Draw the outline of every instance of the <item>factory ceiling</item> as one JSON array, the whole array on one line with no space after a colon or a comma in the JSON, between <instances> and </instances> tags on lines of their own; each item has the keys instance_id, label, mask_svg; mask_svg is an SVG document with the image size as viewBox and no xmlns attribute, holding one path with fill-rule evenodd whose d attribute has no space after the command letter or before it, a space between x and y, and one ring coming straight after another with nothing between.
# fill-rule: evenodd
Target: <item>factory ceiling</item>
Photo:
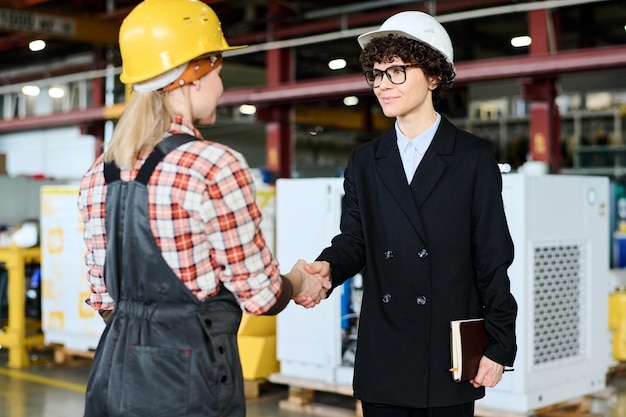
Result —
<instances>
[{"instance_id":1,"label":"factory ceiling","mask_svg":"<svg viewBox=\"0 0 626 417\"><path fill-rule=\"evenodd\" d=\"M315 0L307 1L273 0L206 0L221 19L226 36L230 43L251 45L228 60L245 75L228 81L226 87L241 87L264 82L267 49L291 45L295 55L293 72L296 81L359 73L357 34L380 24L386 18L397 11L410 9L427 11L438 16L451 34L457 62L528 54L528 48L513 48L509 42L512 37L528 34L527 11L539 5L548 5L555 17L553 47L558 51L600 47L621 46L626 45L626 3L622 0L556 0L538 1L474 0L440 0L422 1L388 0L353 1L347 0ZM122 20L138 2L127 0L0 0L0 85L12 82L6 71L18 78L22 69L33 66L52 66L80 53L96 51L96 60L89 65L98 67L98 62L110 62L118 66L117 33ZM346 67L332 74L328 67L328 61L338 58L346 59ZM31 52L27 46L33 39L44 39L47 44L46 50Z\"/></svg>"}]
</instances>

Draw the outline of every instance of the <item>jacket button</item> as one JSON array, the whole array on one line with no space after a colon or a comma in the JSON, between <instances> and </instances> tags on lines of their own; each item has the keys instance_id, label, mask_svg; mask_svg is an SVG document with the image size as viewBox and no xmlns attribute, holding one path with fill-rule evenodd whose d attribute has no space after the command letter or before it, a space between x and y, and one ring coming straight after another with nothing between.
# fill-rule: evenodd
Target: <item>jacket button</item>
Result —
<instances>
[{"instance_id":1,"label":"jacket button","mask_svg":"<svg viewBox=\"0 0 626 417\"><path fill-rule=\"evenodd\" d=\"M390 259L394 257L394 255L392 251L390 250L388 250L384 252L385 259Z\"/></svg>"},{"instance_id":2,"label":"jacket button","mask_svg":"<svg viewBox=\"0 0 626 417\"><path fill-rule=\"evenodd\" d=\"M391 296L390 294L386 294L382 297L382 301L385 303L389 303L390 302L392 297Z\"/></svg>"},{"instance_id":3,"label":"jacket button","mask_svg":"<svg viewBox=\"0 0 626 417\"><path fill-rule=\"evenodd\" d=\"M426 249L422 248L418 253L418 256L421 258L426 258L428 255L428 251Z\"/></svg>"},{"instance_id":4,"label":"jacket button","mask_svg":"<svg viewBox=\"0 0 626 417\"><path fill-rule=\"evenodd\" d=\"M421 295L417 297L416 301L418 305L425 305L426 303L426 297L422 295Z\"/></svg>"}]
</instances>

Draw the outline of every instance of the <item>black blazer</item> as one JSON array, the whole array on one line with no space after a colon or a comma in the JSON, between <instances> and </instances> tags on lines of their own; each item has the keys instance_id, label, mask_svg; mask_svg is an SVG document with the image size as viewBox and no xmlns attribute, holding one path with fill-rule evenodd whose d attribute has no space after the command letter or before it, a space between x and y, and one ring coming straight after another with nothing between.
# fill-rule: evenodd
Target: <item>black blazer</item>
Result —
<instances>
[{"instance_id":1,"label":"black blazer","mask_svg":"<svg viewBox=\"0 0 626 417\"><path fill-rule=\"evenodd\" d=\"M359 325L354 380L355 397L367 402L413 407L439 407L469 402L484 396L484 389L475 389L467 382L453 382L450 367L450 319L483 317L491 340L486 355L500 364L512 366L516 353L515 324L517 305L511 293L507 270L513 259L513 245L506 221L501 194L502 178L495 160L492 143L459 130L444 117L409 187L404 173L393 127L376 140L356 148L351 154L346 168L344 183L345 195L341 221L341 233L333 238L331 246L323 250L318 258L331 264L333 287L363 270L364 290Z\"/></svg>"}]
</instances>

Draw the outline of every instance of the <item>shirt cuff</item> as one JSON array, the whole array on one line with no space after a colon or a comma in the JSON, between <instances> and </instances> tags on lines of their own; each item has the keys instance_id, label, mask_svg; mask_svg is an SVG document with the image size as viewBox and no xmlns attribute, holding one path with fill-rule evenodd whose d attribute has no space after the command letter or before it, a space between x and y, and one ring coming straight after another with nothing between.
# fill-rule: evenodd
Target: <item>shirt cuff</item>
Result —
<instances>
[{"instance_id":1,"label":"shirt cuff","mask_svg":"<svg viewBox=\"0 0 626 417\"><path fill-rule=\"evenodd\" d=\"M262 315L275 315L282 311L286 307L293 296L293 287L292 283L288 279L281 275L282 282L283 284L281 292L276 301L274 305L272 305L268 311Z\"/></svg>"}]
</instances>

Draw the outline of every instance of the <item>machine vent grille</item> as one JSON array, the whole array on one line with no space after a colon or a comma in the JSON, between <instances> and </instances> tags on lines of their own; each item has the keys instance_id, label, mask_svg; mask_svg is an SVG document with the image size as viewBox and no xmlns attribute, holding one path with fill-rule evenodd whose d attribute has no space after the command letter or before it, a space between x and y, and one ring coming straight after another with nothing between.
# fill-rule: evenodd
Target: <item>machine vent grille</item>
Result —
<instances>
[{"instance_id":1,"label":"machine vent grille","mask_svg":"<svg viewBox=\"0 0 626 417\"><path fill-rule=\"evenodd\" d=\"M583 244L576 243L539 246L535 247L534 252L534 364L537 365L555 362L582 355L585 344L583 319L585 316L583 299L584 295L585 267L585 249Z\"/></svg>"}]
</instances>

